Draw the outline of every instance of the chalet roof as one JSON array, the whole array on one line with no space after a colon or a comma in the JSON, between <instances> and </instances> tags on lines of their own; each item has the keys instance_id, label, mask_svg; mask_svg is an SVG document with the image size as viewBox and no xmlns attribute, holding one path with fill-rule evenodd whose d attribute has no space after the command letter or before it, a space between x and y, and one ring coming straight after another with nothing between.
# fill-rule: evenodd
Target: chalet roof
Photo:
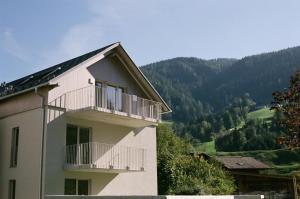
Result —
<instances>
[{"instance_id":1,"label":"chalet roof","mask_svg":"<svg viewBox=\"0 0 300 199\"><path fill-rule=\"evenodd\" d=\"M4 84L2 83L0 87L0 98L9 95L28 89L34 87L41 85L45 83L63 73L76 66L80 63L90 58L104 50L115 44L111 44L109 45L104 47L85 54L53 66L32 74L26 76L8 83Z\"/></svg>"},{"instance_id":2,"label":"chalet roof","mask_svg":"<svg viewBox=\"0 0 300 199\"><path fill-rule=\"evenodd\" d=\"M228 169L266 169L271 168L271 167L251 157L235 156L219 156L215 158L220 162Z\"/></svg>"}]
</instances>

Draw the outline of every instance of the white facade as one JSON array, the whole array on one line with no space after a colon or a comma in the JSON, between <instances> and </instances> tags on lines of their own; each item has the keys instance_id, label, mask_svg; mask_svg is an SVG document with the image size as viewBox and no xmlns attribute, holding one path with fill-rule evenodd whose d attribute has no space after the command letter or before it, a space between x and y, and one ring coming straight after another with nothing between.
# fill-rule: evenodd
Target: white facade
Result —
<instances>
[{"instance_id":1,"label":"white facade","mask_svg":"<svg viewBox=\"0 0 300 199\"><path fill-rule=\"evenodd\" d=\"M129 69L133 66L124 54L123 48L118 44L102 53L98 54L50 80L49 84L55 86L38 88L23 94L0 100L0 199L9 198L9 180L16 180L16 199L26 198L37 199L45 195L64 195L76 181L76 193L88 189L88 195L157 195L156 146L156 126L159 121L161 106L154 97L156 91L151 91L152 87L139 80L142 76L135 73L138 69ZM12 131L13 127L19 127L18 161L16 168L10 168ZM105 54L113 50L114 55ZM101 85L100 91L96 85ZM70 184L66 185L66 178Z\"/></svg>"}]
</instances>

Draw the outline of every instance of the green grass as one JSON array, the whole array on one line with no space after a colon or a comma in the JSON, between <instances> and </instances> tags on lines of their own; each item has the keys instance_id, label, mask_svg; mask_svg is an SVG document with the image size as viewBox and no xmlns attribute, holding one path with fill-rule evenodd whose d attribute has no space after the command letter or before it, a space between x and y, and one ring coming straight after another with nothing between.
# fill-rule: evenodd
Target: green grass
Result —
<instances>
[{"instance_id":1,"label":"green grass","mask_svg":"<svg viewBox=\"0 0 300 199\"><path fill-rule=\"evenodd\" d=\"M249 120L254 119L258 119L267 120L273 117L274 113L274 111L269 109L270 108L264 108L248 113L247 118Z\"/></svg>"},{"instance_id":2,"label":"green grass","mask_svg":"<svg viewBox=\"0 0 300 199\"><path fill-rule=\"evenodd\" d=\"M215 141L213 139L213 141L202 143L195 147L198 152L212 153L216 153L215 145Z\"/></svg>"},{"instance_id":3,"label":"green grass","mask_svg":"<svg viewBox=\"0 0 300 199\"><path fill-rule=\"evenodd\" d=\"M233 156L249 156L259 160L273 167L274 169L272 172L279 174L288 175L293 171L300 170L300 148L293 150L286 149L270 150L245 151L237 152L218 152L214 154L222 156L226 155Z\"/></svg>"},{"instance_id":4,"label":"green grass","mask_svg":"<svg viewBox=\"0 0 300 199\"><path fill-rule=\"evenodd\" d=\"M267 164L273 168L273 169L266 171L267 173L274 174L289 175L294 171L300 171L300 148L293 150L286 149L270 150L260 150L250 151L228 152L216 152L215 147L215 141L203 143L196 147L197 151L201 152L205 152L213 156L217 155L220 156L249 156L261 161ZM266 122L271 122L271 118L274 116L274 111L270 111L269 108L264 108L248 113L247 119L260 119ZM242 128L245 123L243 122L235 128Z\"/></svg>"},{"instance_id":5,"label":"green grass","mask_svg":"<svg viewBox=\"0 0 300 199\"><path fill-rule=\"evenodd\" d=\"M286 149L270 150L243 151L237 152L220 152L212 153L212 155L216 155L220 156L224 155L233 156L249 156L261 161L267 164L274 169L267 172L269 173L286 175L290 175L294 171L300 171L300 148L297 149L293 150ZM271 119L274 115L274 111L269 110L269 108L263 108L258 110L248 113L247 118L248 120L255 119L260 119L266 122L271 122ZM238 128L241 128L242 123Z\"/></svg>"}]
</instances>

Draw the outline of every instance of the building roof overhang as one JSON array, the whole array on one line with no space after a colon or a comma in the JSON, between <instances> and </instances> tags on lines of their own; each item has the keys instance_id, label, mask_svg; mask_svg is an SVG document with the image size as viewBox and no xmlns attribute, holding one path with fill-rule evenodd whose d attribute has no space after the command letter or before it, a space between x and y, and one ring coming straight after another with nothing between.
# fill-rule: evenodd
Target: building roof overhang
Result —
<instances>
[{"instance_id":1,"label":"building roof overhang","mask_svg":"<svg viewBox=\"0 0 300 199\"><path fill-rule=\"evenodd\" d=\"M136 80L137 84L141 87L150 98L160 103L162 107L163 113L167 113L172 111L171 109L156 90L139 68L133 61L125 50L122 46L120 42L116 42L107 46L72 59L56 65L28 76L19 79L14 81L7 84L8 86L12 86L17 85L24 82L30 85L24 89L20 89L16 92L12 92L8 94L0 96L0 101L6 99L31 91L37 88L48 86L52 89L53 87L58 86L52 84L53 80L58 78L78 67L82 66L83 63L90 65L97 61L109 56L117 56L126 68L132 77ZM44 78L47 77L43 82L36 78ZM34 83L31 79L35 79Z\"/></svg>"}]
</instances>

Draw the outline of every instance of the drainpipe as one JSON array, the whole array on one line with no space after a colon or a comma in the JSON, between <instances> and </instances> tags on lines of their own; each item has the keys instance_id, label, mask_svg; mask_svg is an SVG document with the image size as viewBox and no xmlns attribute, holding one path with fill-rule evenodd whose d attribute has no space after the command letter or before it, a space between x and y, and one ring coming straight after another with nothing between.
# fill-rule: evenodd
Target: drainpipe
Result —
<instances>
[{"instance_id":1,"label":"drainpipe","mask_svg":"<svg viewBox=\"0 0 300 199\"><path fill-rule=\"evenodd\" d=\"M36 94L41 97L41 106L43 110L43 123L42 140L41 155L41 159L40 166L41 164L40 177L40 199L44 199L44 176L45 171L44 167L45 163L45 151L46 141L45 137L46 129L46 117L47 111L45 103L46 101L46 97L40 93L38 91L38 87L36 87L35 90L35 94Z\"/></svg>"}]
</instances>

